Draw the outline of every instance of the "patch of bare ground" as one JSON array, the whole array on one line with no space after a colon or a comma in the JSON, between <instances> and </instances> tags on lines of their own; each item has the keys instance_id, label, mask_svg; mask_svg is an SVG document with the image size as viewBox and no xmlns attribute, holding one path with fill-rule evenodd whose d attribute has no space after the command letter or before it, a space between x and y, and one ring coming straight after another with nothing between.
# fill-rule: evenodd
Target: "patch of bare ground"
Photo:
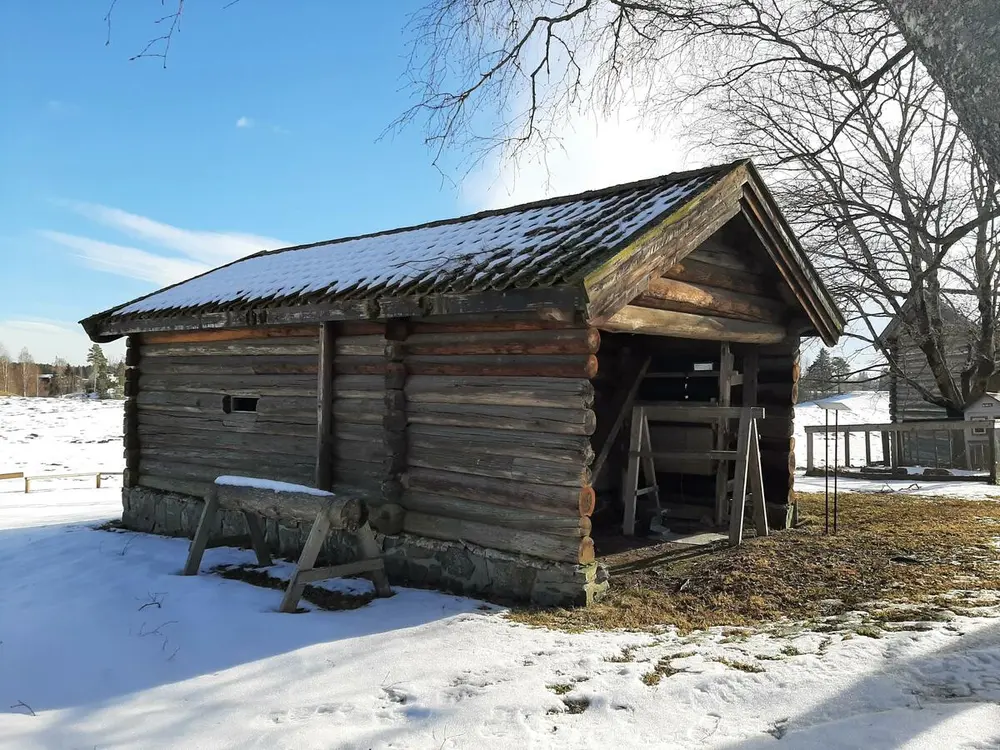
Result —
<instances>
[{"instance_id":1,"label":"patch of bare ground","mask_svg":"<svg viewBox=\"0 0 1000 750\"><path fill-rule=\"evenodd\" d=\"M782 619L805 620L834 616L878 605L877 620L931 619L931 614L946 606L956 613L963 613L953 593L960 590L969 602L1000 592L1000 502L874 494L844 494L839 501L839 533L824 535L822 495L799 493L800 527L775 533L766 538L749 539L741 547L717 549L699 557L613 576L611 592L599 603L588 608L568 609L519 608L511 611L510 618L526 624L572 630L605 629L653 630L674 625L682 632L717 626L756 626ZM907 605L891 618L885 618L886 608Z\"/></svg>"}]
</instances>

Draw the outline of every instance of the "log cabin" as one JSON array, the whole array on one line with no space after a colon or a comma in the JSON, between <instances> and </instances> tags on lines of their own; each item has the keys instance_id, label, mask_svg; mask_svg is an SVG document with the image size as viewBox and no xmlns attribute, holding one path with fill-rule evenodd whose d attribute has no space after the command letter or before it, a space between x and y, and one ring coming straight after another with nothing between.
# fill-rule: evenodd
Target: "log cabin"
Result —
<instances>
[{"instance_id":1,"label":"log cabin","mask_svg":"<svg viewBox=\"0 0 1000 750\"><path fill-rule=\"evenodd\" d=\"M191 536L198 521L202 497L216 476L235 473L359 495L372 507L402 508L397 525L378 537L393 581L544 604L587 604L609 586L602 556L622 541L623 471L629 455L628 404L692 402L765 407L759 429L764 495L772 527L788 522L794 463L792 429L801 336L817 336L832 346L845 323L751 162L743 161L423 225L255 254L85 319L81 324L95 343L127 336L123 523L130 529ZM647 429L657 456L655 481L668 516L700 508L720 523L728 513L729 464L710 457L735 439L726 426L653 421ZM265 535L284 554L296 554L304 533L295 523L269 520ZM223 515L215 532L221 540L244 534L241 517ZM352 557L352 538L329 541L324 553L334 562Z\"/></svg>"}]
</instances>

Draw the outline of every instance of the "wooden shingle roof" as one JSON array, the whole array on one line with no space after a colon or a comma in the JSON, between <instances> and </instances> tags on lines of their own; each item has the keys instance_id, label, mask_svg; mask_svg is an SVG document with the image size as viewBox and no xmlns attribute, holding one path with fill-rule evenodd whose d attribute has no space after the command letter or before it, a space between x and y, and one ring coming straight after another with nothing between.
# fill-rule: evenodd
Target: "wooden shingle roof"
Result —
<instances>
[{"instance_id":1,"label":"wooden shingle roof","mask_svg":"<svg viewBox=\"0 0 1000 750\"><path fill-rule=\"evenodd\" d=\"M407 228L257 253L85 319L82 323L93 340L110 340L126 333L177 328L234 326L305 321L302 309L309 306L317 319L377 318L445 312L456 313L476 311L480 308L464 304L475 297L489 309L491 300L508 300L522 289L534 293L524 296L526 308L543 304L585 310L594 295L589 283L636 242L675 216L682 215L721 182L753 168L746 160ZM823 287L803 256L810 283Z\"/></svg>"}]
</instances>

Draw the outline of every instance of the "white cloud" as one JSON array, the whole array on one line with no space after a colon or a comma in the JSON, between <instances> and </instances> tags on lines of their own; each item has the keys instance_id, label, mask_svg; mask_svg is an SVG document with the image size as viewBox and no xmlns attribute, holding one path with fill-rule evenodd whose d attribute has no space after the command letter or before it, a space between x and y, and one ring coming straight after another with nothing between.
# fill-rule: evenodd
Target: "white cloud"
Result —
<instances>
[{"instance_id":1,"label":"white cloud","mask_svg":"<svg viewBox=\"0 0 1000 750\"><path fill-rule=\"evenodd\" d=\"M275 238L237 232L187 230L119 209L91 203L76 202L70 204L74 210L92 220L132 236L181 253L197 261L215 266L260 251L284 246L289 244Z\"/></svg>"},{"instance_id":2,"label":"white cloud","mask_svg":"<svg viewBox=\"0 0 1000 750\"><path fill-rule=\"evenodd\" d=\"M0 343L11 357L16 359L22 348L27 348L36 362L50 363L57 357L61 357L73 364L83 364L86 360L86 354L92 344L79 325L72 322L51 320L42 318L23 318L19 319L0 319ZM116 359L124 355L124 339L102 346L109 359Z\"/></svg>"},{"instance_id":3,"label":"white cloud","mask_svg":"<svg viewBox=\"0 0 1000 750\"><path fill-rule=\"evenodd\" d=\"M254 121L250 118L245 116L241 116L236 122L236 128L248 128L253 127Z\"/></svg>"},{"instance_id":4,"label":"white cloud","mask_svg":"<svg viewBox=\"0 0 1000 750\"><path fill-rule=\"evenodd\" d=\"M180 281L208 270L211 266L183 259L166 257L147 252L136 248L113 244L75 235L52 231L42 231L41 235L76 252L86 265L97 270L154 283L163 286Z\"/></svg>"}]
</instances>

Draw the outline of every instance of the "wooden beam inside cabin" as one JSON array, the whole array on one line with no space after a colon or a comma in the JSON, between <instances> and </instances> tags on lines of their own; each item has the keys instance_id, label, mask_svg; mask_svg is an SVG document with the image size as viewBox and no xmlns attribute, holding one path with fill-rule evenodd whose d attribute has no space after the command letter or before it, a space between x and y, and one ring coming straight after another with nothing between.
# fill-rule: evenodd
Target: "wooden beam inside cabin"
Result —
<instances>
[{"instance_id":1,"label":"wooden beam inside cabin","mask_svg":"<svg viewBox=\"0 0 1000 750\"><path fill-rule=\"evenodd\" d=\"M680 312L655 309L636 305L627 305L608 318L598 322L597 327L604 331L631 333L693 339L763 344L779 343L787 337L787 330L781 325L746 321Z\"/></svg>"}]
</instances>

